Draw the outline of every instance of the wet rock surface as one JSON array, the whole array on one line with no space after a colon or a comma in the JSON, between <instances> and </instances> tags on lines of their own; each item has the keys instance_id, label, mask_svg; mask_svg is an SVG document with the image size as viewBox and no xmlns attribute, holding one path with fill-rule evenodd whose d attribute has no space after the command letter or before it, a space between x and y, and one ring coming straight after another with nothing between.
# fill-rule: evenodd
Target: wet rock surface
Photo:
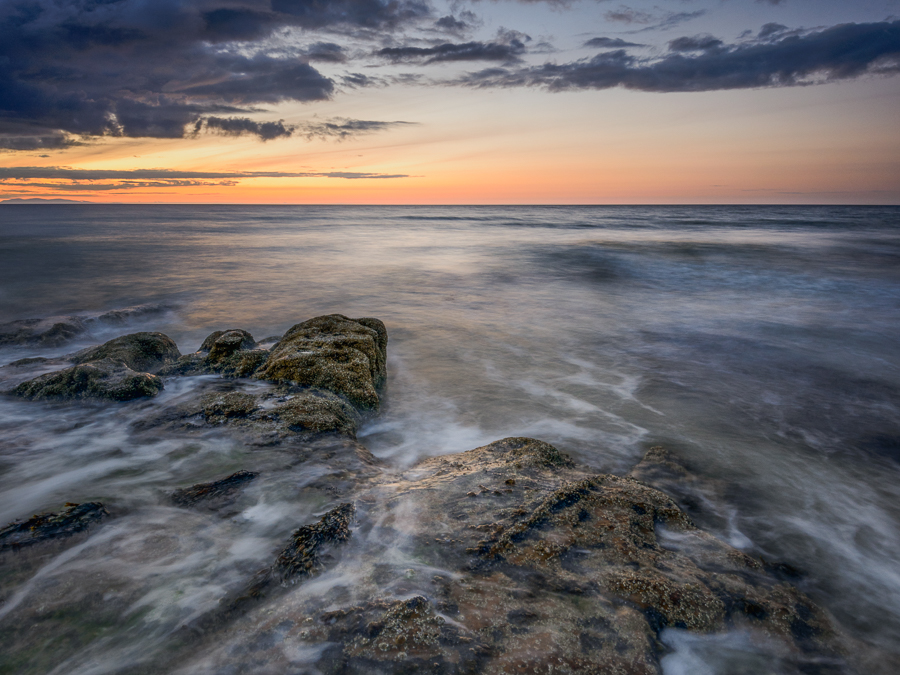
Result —
<instances>
[{"instance_id":1,"label":"wet rock surface","mask_svg":"<svg viewBox=\"0 0 900 675\"><path fill-rule=\"evenodd\" d=\"M206 502L210 500L221 501L226 500L244 487L249 482L256 478L258 473L249 471L241 470L219 480L207 483L196 484L190 487L176 490L172 495L172 502L179 506L193 506L200 502Z\"/></svg>"},{"instance_id":2,"label":"wet rock surface","mask_svg":"<svg viewBox=\"0 0 900 675\"><path fill-rule=\"evenodd\" d=\"M85 530L108 515L106 508L99 502L87 502L82 504L67 503L61 511L35 515L26 520L11 523L0 530L0 551L31 546L55 539L64 538Z\"/></svg>"}]
</instances>

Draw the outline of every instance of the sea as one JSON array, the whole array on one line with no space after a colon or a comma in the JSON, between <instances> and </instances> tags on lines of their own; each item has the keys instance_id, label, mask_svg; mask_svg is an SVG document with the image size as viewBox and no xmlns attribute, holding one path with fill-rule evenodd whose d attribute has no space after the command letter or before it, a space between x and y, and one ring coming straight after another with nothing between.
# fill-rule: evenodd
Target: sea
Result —
<instances>
[{"instance_id":1,"label":"sea","mask_svg":"<svg viewBox=\"0 0 900 675\"><path fill-rule=\"evenodd\" d=\"M597 472L627 473L651 446L665 445L708 482L694 517L698 525L746 553L791 567L795 584L824 608L886 674L900 662L900 207L812 206L469 206L3 205L0 209L0 321L68 315L91 316L140 304L163 308L123 326L97 328L68 344L45 348L17 345L0 348L0 365L31 356L56 357L134 330L162 331L191 353L211 331L242 327L258 339L279 335L298 322L323 314L378 317L388 329L388 379L382 412L361 427L358 440L398 472L426 457L465 451L511 435L545 440ZM0 398L0 525L72 502L97 499L125 513L133 529L103 528L76 548L62 551L0 603L0 634L12 634L17 607L38 602L48 580L75 584L82 574L110 579L110 594L128 588L134 601L76 639L46 639L39 651L6 662L6 673L121 673L165 650L171 630L211 605L242 572L269 559L292 529L306 521L288 495L269 494L238 516L205 526L202 537L162 503L165 490L238 469L251 451L219 440L165 435L133 442L131 421L156 402L99 407ZM670 630L661 662L665 675L781 673L740 634L699 635ZM159 537L164 554L149 560L136 555L128 537ZM92 621L73 608L52 625ZM179 385L162 392L160 402L180 394Z\"/></svg>"}]
</instances>

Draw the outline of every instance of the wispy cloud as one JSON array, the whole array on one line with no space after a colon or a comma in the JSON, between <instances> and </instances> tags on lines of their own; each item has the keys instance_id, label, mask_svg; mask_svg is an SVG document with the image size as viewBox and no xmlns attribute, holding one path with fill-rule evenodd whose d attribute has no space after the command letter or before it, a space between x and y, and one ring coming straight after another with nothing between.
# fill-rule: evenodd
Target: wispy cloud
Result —
<instances>
[{"instance_id":1,"label":"wispy cloud","mask_svg":"<svg viewBox=\"0 0 900 675\"><path fill-rule=\"evenodd\" d=\"M237 185L241 180L263 178L334 178L351 180L366 179L383 179L406 178L408 174L390 174L344 171L315 172L250 171L242 172L210 172L163 169L103 170L58 167L0 167L0 186L14 189L9 191L21 195L24 189L32 190L39 189L66 192L100 192L155 188L176 188L210 186L225 187Z\"/></svg>"},{"instance_id":2,"label":"wispy cloud","mask_svg":"<svg viewBox=\"0 0 900 675\"><path fill-rule=\"evenodd\" d=\"M355 136L383 131L394 127L415 125L417 123L402 121L382 121L360 120L337 117L319 122L308 122L299 126L297 133L310 138L334 138L341 140Z\"/></svg>"}]
</instances>

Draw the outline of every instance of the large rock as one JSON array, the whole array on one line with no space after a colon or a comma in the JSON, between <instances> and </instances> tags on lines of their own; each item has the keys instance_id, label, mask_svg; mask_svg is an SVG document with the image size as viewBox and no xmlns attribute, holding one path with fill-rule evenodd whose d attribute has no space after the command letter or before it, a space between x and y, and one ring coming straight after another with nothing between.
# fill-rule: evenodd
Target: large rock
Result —
<instances>
[{"instance_id":1,"label":"large rock","mask_svg":"<svg viewBox=\"0 0 900 675\"><path fill-rule=\"evenodd\" d=\"M96 347L91 347L73 354L72 359L76 364L81 364L104 360L120 363L135 371L154 373L164 366L177 360L181 355L174 341L163 333L153 332L140 332L116 338Z\"/></svg>"},{"instance_id":2,"label":"large rock","mask_svg":"<svg viewBox=\"0 0 900 675\"><path fill-rule=\"evenodd\" d=\"M101 398L122 401L157 395L163 388L163 381L150 371L156 371L181 356L174 342L162 333L141 332L116 338L102 345L85 349L69 357L77 365L45 374L20 384L12 390L12 394L33 399L56 398L80 399L87 398Z\"/></svg>"},{"instance_id":3,"label":"large rock","mask_svg":"<svg viewBox=\"0 0 900 675\"><path fill-rule=\"evenodd\" d=\"M63 398L68 399L85 399L92 398L125 401L157 395L163 388L163 382L158 376L145 372L137 372L119 362L108 359L105 359L75 366L43 375L22 383L13 389L12 393L24 398L35 399Z\"/></svg>"},{"instance_id":4,"label":"large rock","mask_svg":"<svg viewBox=\"0 0 900 675\"><path fill-rule=\"evenodd\" d=\"M764 642L778 642L783 655L802 672L845 672L838 637L827 615L808 598L767 571L759 561L700 531L669 496L633 478L586 472L548 444L529 438L508 438L468 452L426 460L397 479L386 475L382 484L357 492L359 540L368 543L341 563L359 580L351 604L335 606L331 597L308 594L305 606L291 603L288 615L271 606L260 612L257 627L294 624L285 637L312 653L329 654L315 666L323 673L520 673L619 673L659 675L660 633L666 627L706 633L740 628ZM267 658L277 668L277 647L268 654L254 653L253 658ZM246 622L235 626L235 638L249 629Z\"/></svg>"},{"instance_id":5,"label":"large rock","mask_svg":"<svg viewBox=\"0 0 900 675\"><path fill-rule=\"evenodd\" d=\"M385 381L387 333L383 323L375 318L350 319L342 315L335 314L315 318L293 326L271 350L267 360L256 373L255 377L275 382L296 384L328 390L343 396L360 409L376 409L380 402L378 391Z\"/></svg>"}]
</instances>

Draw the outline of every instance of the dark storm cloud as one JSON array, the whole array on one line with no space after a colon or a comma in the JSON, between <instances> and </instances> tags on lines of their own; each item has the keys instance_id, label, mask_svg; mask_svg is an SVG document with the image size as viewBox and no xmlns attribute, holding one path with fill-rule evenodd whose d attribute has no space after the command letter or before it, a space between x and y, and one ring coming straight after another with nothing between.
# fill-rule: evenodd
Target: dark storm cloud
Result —
<instances>
[{"instance_id":1,"label":"dark storm cloud","mask_svg":"<svg viewBox=\"0 0 900 675\"><path fill-rule=\"evenodd\" d=\"M223 118L210 116L195 123L194 132L198 133L204 128L208 131L214 131L230 136L253 135L264 141L291 136L294 130L294 126L285 126L283 121L273 122L259 122L246 118Z\"/></svg>"},{"instance_id":2,"label":"dark storm cloud","mask_svg":"<svg viewBox=\"0 0 900 675\"><path fill-rule=\"evenodd\" d=\"M704 51L717 48L723 46L723 41L710 35L697 35L690 37L681 37L673 40L668 43L669 49L672 51L684 52L695 51Z\"/></svg>"},{"instance_id":3,"label":"dark storm cloud","mask_svg":"<svg viewBox=\"0 0 900 675\"><path fill-rule=\"evenodd\" d=\"M83 144L71 137L61 133L52 133L44 135L22 135L20 131L20 135L4 136L0 136L0 151L4 150L11 151L23 151L46 150L50 149L57 150Z\"/></svg>"},{"instance_id":4,"label":"dark storm cloud","mask_svg":"<svg viewBox=\"0 0 900 675\"><path fill-rule=\"evenodd\" d=\"M614 49L633 47L640 47L645 46L640 44L626 41L620 38L599 37L595 37L584 43L583 47Z\"/></svg>"},{"instance_id":5,"label":"dark storm cloud","mask_svg":"<svg viewBox=\"0 0 900 675\"><path fill-rule=\"evenodd\" d=\"M297 135L305 136L309 139L315 138L344 140L353 137L387 130L399 126L414 125L414 122L362 120L338 117L320 121L307 122L296 125L285 125L283 121L273 122L259 122L246 118L223 118L211 116L196 121L193 130L193 135L197 135L204 131L211 133L219 133L230 136L241 136L248 135L257 136L260 140L265 141Z\"/></svg>"},{"instance_id":6,"label":"dark storm cloud","mask_svg":"<svg viewBox=\"0 0 900 675\"><path fill-rule=\"evenodd\" d=\"M316 62L342 63L347 61L347 56L342 47L336 43L324 42L318 42L305 49L302 53L307 61Z\"/></svg>"},{"instance_id":7,"label":"dark storm cloud","mask_svg":"<svg viewBox=\"0 0 900 675\"><path fill-rule=\"evenodd\" d=\"M870 73L900 72L900 21L865 24L844 24L804 35L792 35L773 42L724 46L694 55L671 53L655 61L639 60L622 50L601 53L589 59L559 65L548 63L538 67L517 69L494 68L467 75L455 83L480 87L542 86L554 91L577 89L602 89L620 86L631 89L658 92L681 92L798 85L813 81L846 79Z\"/></svg>"},{"instance_id":8,"label":"dark storm cloud","mask_svg":"<svg viewBox=\"0 0 900 675\"><path fill-rule=\"evenodd\" d=\"M334 138L341 140L360 135L382 131L399 126L408 126L416 123L401 121L378 121L349 119L336 117L326 121L305 123L298 129L298 133L311 139L315 137L326 138Z\"/></svg>"},{"instance_id":9,"label":"dark storm cloud","mask_svg":"<svg viewBox=\"0 0 900 675\"><path fill-rule=\"evenodd\" d=\"M302 50L267 52L265 39L286 28L326 28L331 31L390 30L431 16L428 4L419 0L274 0L270 3L247 0L70 0L20 0L0 3L0 135L6 148L50 147L45 139L78 136L118 135L178 138L202 116L244 112L279 101L317 101L330 98L335 84L312 67L309 62L343 62L347 58L338 44L320 41Z\"/></svg>"},{"instance_id":10,"label":"dark storm cloud","mask_svg":"<svg viewBox=\"0 0 900 675\"><path fill-rule=\"evenodd\" d=\"M457 44L447 43L425 47L404 46L380 49L376 54L393 62L403 62L416 61L426 64L457 61L495 61L507 63L516 63L525 52L525 43L532 39L528 36L519 32L501 29L496 39L489 42L475 41Z\"/></svg>"}]
</instances>

